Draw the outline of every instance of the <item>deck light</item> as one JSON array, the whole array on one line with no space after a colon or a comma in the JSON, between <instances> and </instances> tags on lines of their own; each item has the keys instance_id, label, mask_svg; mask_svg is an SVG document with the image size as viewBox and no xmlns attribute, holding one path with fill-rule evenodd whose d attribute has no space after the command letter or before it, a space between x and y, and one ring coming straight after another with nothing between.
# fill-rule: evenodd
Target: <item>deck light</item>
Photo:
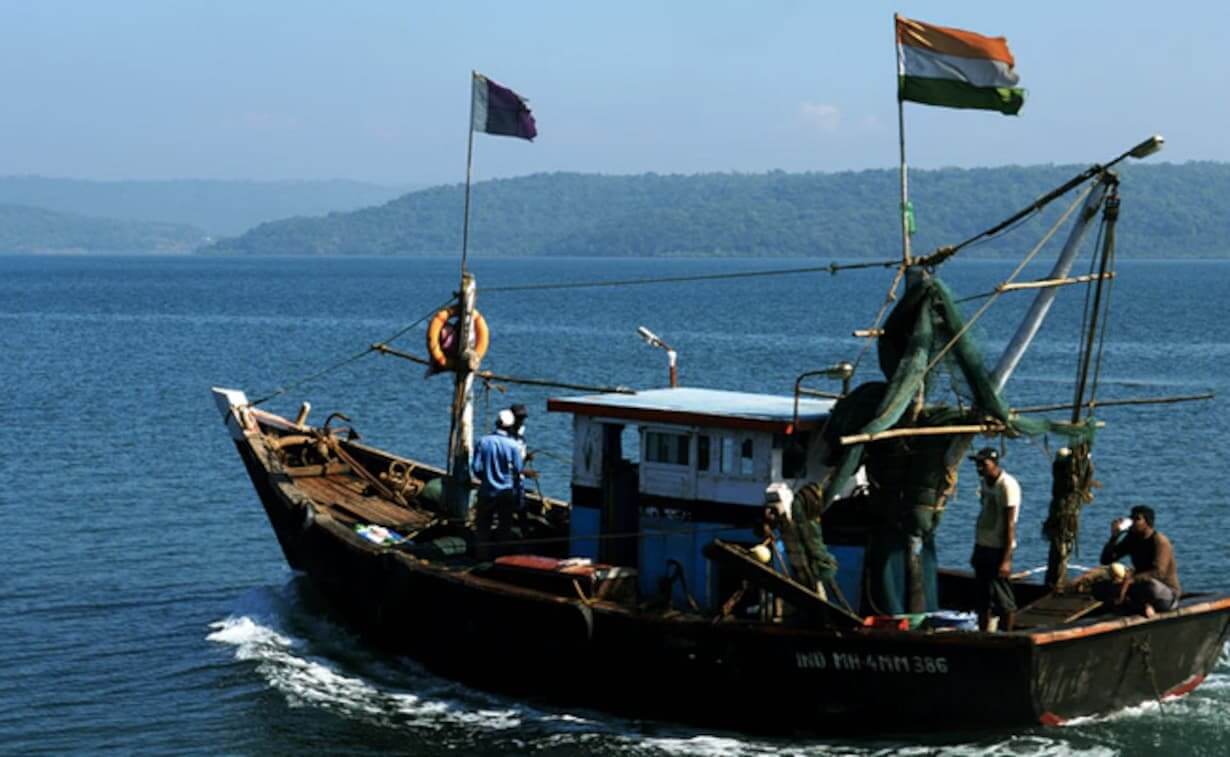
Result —
<instances>
[{"instance_id":1,"label":"deck light","mask_svg":"<svg viewBox=\"0 0 1230 757\"><path fill-rule=\"evenodd\" d=\"M1130 156L1137 159L1142 159L1151 155L1161 150L1164 145L1164 138L1161 134L1156 134L1132 148L1129 152Z\"/></svg>"},{"instance_id":2,"label":"deck light","mask_svg":"<svg viewBox=\"0 0 1230 757\"><path fill-rule=\"evenodd\" d=\"M1156 134L1141 142L1103 166L1095 166L1089 171L1108 169L1129 157L1136 159L1143 159L1161 150L1165 141L1163 135Z\"/></svg>"},{"instance_id":3,"label":"deck light","mask_svg":"<svg viewBox=\"0 0 1230 757\"><path fill-rule=\"evenodd\" d=\"M637 330L638 335L650 346L662 349L667 352L669 363L669 370L670 384L671 388L677 388L677 354L675 350L668 345L659 337L644 326L639 326Z\"/></svg>"}]
</instances>

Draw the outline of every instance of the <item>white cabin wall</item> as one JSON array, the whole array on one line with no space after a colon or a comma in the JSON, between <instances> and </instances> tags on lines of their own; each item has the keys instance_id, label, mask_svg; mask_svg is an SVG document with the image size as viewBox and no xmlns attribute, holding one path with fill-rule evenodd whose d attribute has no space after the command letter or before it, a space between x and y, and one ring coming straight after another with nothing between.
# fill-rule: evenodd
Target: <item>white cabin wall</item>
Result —
<instances>
[{"instance_id":1,"label":"white cabin wall","mask_svg":"<svg viewBox=\"0 0 1230 757\"><path fill-rule=\"evenodd\" d=\"M602 468L602 424L586 416L574 415L574 441L572 479L574 485L596 487L600 485Z\"/></svg>"},{"instance_id":2,"label":"white cabin wall","mask_svg":"<svg viewBox=\"0 0 1230 757\"><path fill-rule=\"evenodd\" d=\"M697 471L696 499L760 506L764 500L764 490L773 477L773 461L772 434L764 432L708 429L701 429L697 432L708 434L711 438L711 457L709 471ZM751 440L753 447L752 466L746 474L741 467L741 445L746 440ZM734 458L723 460L723 451L727 443L733 444ZM724 463L728 469L723 470Z\"/></svg>"}]
</instances>

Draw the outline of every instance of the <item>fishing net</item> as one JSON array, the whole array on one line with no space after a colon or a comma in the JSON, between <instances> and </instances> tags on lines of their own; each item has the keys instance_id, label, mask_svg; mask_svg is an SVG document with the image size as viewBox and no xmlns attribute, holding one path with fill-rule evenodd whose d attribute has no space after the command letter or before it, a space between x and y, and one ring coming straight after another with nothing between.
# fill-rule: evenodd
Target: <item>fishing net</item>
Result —
<instances>
[{"instance_id":1,"label":"fishing net","mask_svg":"<svg viewBox=\"0 0 1230 757\"><path fill-rule=\"evenodd\" d=\"M1093 424L1067 424L1015 416L997 390L948 288L936 277L924 275L914 279L886 321L878 345L878 362L886 380L863 383L835 405L825 432L833 469L823 488L824 505L828 507L862 466L870 485L865 501L870 531L865 561L867 579L865 596L878 611L904 612L901 575L912 573L902 566L914 561L911 611L935 609L934 539L947 499L957 485L953 449L960 441L951 434L891 438L866 444L840 445L840 436L877 433L896 428L919 428L988 423L1001 425L1008 436L1054 434L1066 436L1073 445L1088 445L1092 442ZM954 405L944 404L936 398L945 391L955 395Z\"/></svg>"}]
</instances>

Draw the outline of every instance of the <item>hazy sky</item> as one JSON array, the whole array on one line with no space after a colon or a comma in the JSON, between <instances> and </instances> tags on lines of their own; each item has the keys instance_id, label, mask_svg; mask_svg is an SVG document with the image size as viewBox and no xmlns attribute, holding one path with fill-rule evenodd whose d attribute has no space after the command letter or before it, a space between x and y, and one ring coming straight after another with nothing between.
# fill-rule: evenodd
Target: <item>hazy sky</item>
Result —
<instances>
[{"instance_id":1,"label":"hazy sky","mask_svg":"<svg viewBox=\"0 0 1230 757\"><path fill-rule=\"evenodd\" d=\"M541 136L533 143L476 134L475 179L564 170L603 173L844 170L895 166L898 154L892 13L1008 38L1028 99L1020 117L906 104L908 162L918 167L1097 162L1158 131L1169 140L1161 160L1230 159L1227 45L1230 7L1223 2L881 2L573 0L528 2L309 0L0 0L0 173L101 179L216 178L293 179L347 178L386 183L451 183L463 180L472 68L530 98Z\"/></svg>"}]
</instances>

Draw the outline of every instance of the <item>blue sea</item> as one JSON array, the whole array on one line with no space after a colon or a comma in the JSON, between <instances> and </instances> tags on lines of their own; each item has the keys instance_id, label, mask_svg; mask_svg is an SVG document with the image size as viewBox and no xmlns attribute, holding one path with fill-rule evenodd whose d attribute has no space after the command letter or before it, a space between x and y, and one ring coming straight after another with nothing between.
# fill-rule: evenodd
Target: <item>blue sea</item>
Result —
<instances>
[{"instance_id":1,"label":"blue sea","mask_svg":"<svg viewBox=\"0 0 1230 757\"><path fill-rule=\"evenodd\" d=\"M422 366L364 351L434 311L457 288L457 261L442 258L260 259L80 255L0 258L0 420L4 427L0 504L0 753L329 754L763 755L778 754L1230 754L1230 653L1201 688L1185 698L1054 728L865 741L766 739L508 699L437 678L409 659L381 656L335 620L306 583L288 569L210 396L211 385L243 389L274 411L291 415L308 399L314 421L344 411L369 443L438 463L444 459L451 383L444 377L425 379ZM501 374L591 385L662 386L668 381L665 354L640 342L635 329L645 325L677 349L684 385L790 394L796 375L859 355L852 330L872 326L890 277L882 269L601 288L507 288L655 277L687 277L826 265L828 260L477 259L470 261L493 340L484 367ZM1218 393L1216 401L1104 409L1094 457L1102 487L1086 512L1078 564L1094 563L1111 521L1136 503L1151 503L1176 546L1183 584L1190 590L1230 587L1227 553L1230 357L1226 295L1230 290L1230 262L1122 262L1113 289L1108 335L1098 366L1101 399ZM1066 290L1006 392L1015 406L1071 401L1083 294ZM495 384L477 387L477 418L482 428L509 402L525 402L546 494L568 494L569 417L545 413L546 398L571 392ZM1046 562L1039 530L1049 496L1049 457L1058 442L1008 441L1004 463L1025 488L1017 569ZM964 566L973 532L975 477L965 470L939 536L942 562ZM986 353L998 356L1032 294L1005 295L973 328ZM957 259L942 274L960 296L986 293L1012 271L1009 263ZM422 325L393 344L422 355ZM857 380L877 379L874 353L862 359Z\"/></svg>"}]
</instances>

